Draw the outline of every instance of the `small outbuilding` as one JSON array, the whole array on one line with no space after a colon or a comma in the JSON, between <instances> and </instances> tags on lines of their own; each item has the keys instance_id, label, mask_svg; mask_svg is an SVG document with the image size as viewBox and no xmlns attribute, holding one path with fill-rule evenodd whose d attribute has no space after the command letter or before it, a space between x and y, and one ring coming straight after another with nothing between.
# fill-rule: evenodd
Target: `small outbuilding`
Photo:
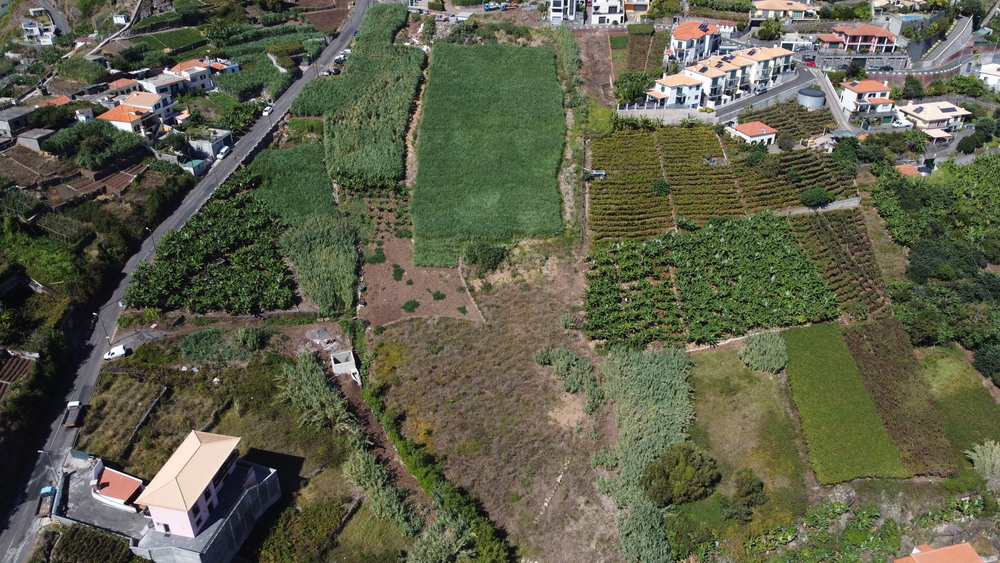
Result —
<instances>
[{"instance_id":1,"label":"small outbuilding","mask_svg":"<svg viewBox=\"0 0 1000 563\"><path fill-rule=\"evenodd\" d=\"M18 135L16 143L37 152L42 152L41 144L55 133L55 130L43 129L32 129Z\"/></svg>"},{"instance_id":2,"label":"small outbuilding","mask_svg":"<svg viewBox=\"0 0 1000 563\"><path fill-rule=\"evenodd\" d=\"M757 144L770 145L774 143L777 135L777 130L760 121L755 121L736 125L725 128L733 138L741 139L750 144L755 145Z\"/></svg>"}]
</instances>

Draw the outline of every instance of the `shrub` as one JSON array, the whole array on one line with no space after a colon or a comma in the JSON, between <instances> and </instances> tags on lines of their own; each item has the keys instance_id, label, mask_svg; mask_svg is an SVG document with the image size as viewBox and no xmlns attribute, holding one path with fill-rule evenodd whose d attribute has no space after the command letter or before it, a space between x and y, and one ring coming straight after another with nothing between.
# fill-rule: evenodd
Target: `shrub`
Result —
<instances>
[{"instance_id":1,"label":"shrub","mask_svg":"<svg viewBox=\"0 0 1000 563\"><path fill-rule=\"evenodd\" d=\"M829 192L823 188L819 187L815 187L803 191L800 196L801 203L808 207L816 207L825 205L834 201L834 196Z\"/></svg>"},{"instance_id":2,"label":"shrub","mask_svg":"<svg viewBox=\"0 0 1000 563\"><path fill-rule=\"evenodd\" d=\"M737 471L733 478L734 493L733 498L751 507L763 505L767 500L767 495L764 491L764 483L752 469L744 468Z\"/></svg>"},{"instance_id":3,"label":"shrub","mask_svg":"<svg viewBox=\"0 0 1000 563\"><path fill-rule=\"evenodd\" d=\"M598 385L590 362L575 352L565 348L557 348L551 349L541 348L534 353L535 362L543 366L552 366L558 378L563 381L564 390L570 393L577 393L584 392L588 398L588 402L584 409L588 414L593 412L604 399L604 392Z\"/></svg>"},{"instance_id":4,"label":"shrub","mask_svg":"<svg viewBox=\"0 0 1000 563\"><path fill-rule=\"evenodd\" d=\"M411 313L415 312L415 311L420 305L419 301L415 300L409 300L403 304L401 308L406 312Z\"/></svg>"},{"instance_id":5,"label":"shrub","mask_svg":"<svg viewBox=\"0 0 1000 563\"><path fill-rule=\"evenodd\" d=\"M248 358L247 353L228 344L224 339L225 329L205 329L187 335L180 341L180 350L186 359L197 362L218 362L242 360Z\"/></svg>"},{"instance_id":6,"label":"shrub","mask_svg":"<svg viewBox=\"0 0 1000 563\"><path fill-rule=\"evenodd\" d=\"M442 300L446 298L445 294L439 291L435 291L432 295L432 298L437 301Z\"/></svg>"},{"instance_id":7,"label":"shrub","mask_svg":"<svg viewBox=\"0 0 1000 563\"><path fill-rule=\"evenodd\" d=\"M476 242L472 242L465 246L463 253L463 260L467 263L476 267L475 275L480 276L496 271L507 257L509 251L505 246Z\"/></svg>"},{"instance_id":8,"label":"shrub","mask_svg":"<svg viewBox=\"0 0 1000 563\"><path fill-rule=\"evenodd\" d=\"M989 139L997 133L997 122L994 118L986 116L978 119L975 125L975 129L976 133L981 133L985 139Z\"/></svg>"},{"instance_id":9,"label":"shrub","mask_svg":"<svg viewBox=\"0 0 1000 563\"><path fill-rule=\"evenodd\" d=\"M385 263L387 259L382 248L378 246L373 253L369 255L365 255L364 259L365 263L374 265L375 264L380 264Z\"/></svg>"},{"instance_id":10,"label":"shrub","mask_svg":"<svg viewBox=\"0 0 1000 563\"><path fill-rule=\"evenodd\" d=\"M651 188L652 192L656 195L665 197L670 195L670 184L662 177L654 178L651 184Z\"/></svg>"},{"instance_id":11,"label":"shrub","mask_svg":"<svg viewBox=\"0 0 1000 563\"><path fill-rule=\"evenodd\" d=\"M72 57L64 60L58 64L58 69L60 74L84 84L96 84L103 81L107 76L107 70L100 64L96 62L87 60L81 57Z\"/></svg>"},{"instance_id":12,"label":"shrub","mask_svg":"<svg viewBox=\"0 0 1000 563\"><path fill-rule=\"evenodd\" d=\"M994 440L987 440L980 444L975 445L972 449L965 452L965 454L972 462L975 469L983 478L989 482L995 482L1000 479L1000 443Z\"/></svg>"},{"instance_id":13,"label":"shrub","mask_svg":"<svg viewBox=\"0 0 1000 563\"><path fill-rule=\"evenodd\" d=\"M965 154L970 154L983 145L974 134L963 138L957 143L957 150Z\"/></svg>"},{"instance_id":14,"label":"shrub","mask_svg":"<svg viewBox=\"0 0 1000 563\"><path fill-rule=\"evenodd\" d=\"M801 173L794 169L789 169L785 174L785 179L790 183L797 186L801 183L803 179Z\"/></svg>"},{"instance_id":15,"label":"shrub","mask_svg":"<svg viewBox=\"0 0 1000 563\"><path fill-rule=\"evenodd\" d=\"M395 282L402 281L405 270L400 265L396 264L392 264L392 268L393 272L392 276Z\"/></svg>"},{"instance_id":16,"label":"shrub","mask_svg":"<svg viewBox=\"0 0 1000 563\"><path fill-rule=\"evenodd\" d=\"M640 481L650 499L660 507L689 502L701 499L711 494L721 477L714 460L706 453L689 442L681 442L672 446L662 454L660 458L651 463L643 470Z\"/></svg>"},{"instance_id":17,"label":"shrub","mask_svg":"<svg viewBox=\"0 0 1000 563\"><path fill-rule=\"evenodd\" d=\"M785 342L778 332L764 332L746 336L744 347L738 353L739 358L748 367L755 370L776 373L780 372L788 362L788 354Z\"/></svg>"},{"instance_id":18,"label":"shrub","mask_svg":"<svg viewBox=\"0 0 1000 563\"><path fill-rule=\"evenodd\" d=\"M235 339L238 344L251 351L257 351L262 350L266 346L271 335L272 331L256 327L246 326L236 330L234 334Z\"/></svg>"},{"instance_id":19,"label":"shrub","mask_svg":"<svg viewBox=\"0 0 1000 563\"><path fill-rule=\"evenodd\" d=\"M428 4L428 9L432 11L444 11L445 7L443 1L439 2L435 1L430 1Z\"/></svg>"},{"instance_id":20,"label":"shrub","mask_svg":"<svg viewBox=\"0 0 1000 563\"><path fill-rule=\"evenodd\" d=\"M795 145L795 139L791 132L787 131L782 131L777 137L777 143L779 148L784 151L789 151L793 149Z\"/></svg>"},{"instance_id":21,"label":"shrub","mask_svg":"<svg viewBox=\"0 0 1000 563\"><path fill-rule=\"evenodd\" d=\"M981 374L992 379L996 385L1000 386L1000 343L993 341L982 346L975 351L974 366Z\"/></svg>"}]
</instances>

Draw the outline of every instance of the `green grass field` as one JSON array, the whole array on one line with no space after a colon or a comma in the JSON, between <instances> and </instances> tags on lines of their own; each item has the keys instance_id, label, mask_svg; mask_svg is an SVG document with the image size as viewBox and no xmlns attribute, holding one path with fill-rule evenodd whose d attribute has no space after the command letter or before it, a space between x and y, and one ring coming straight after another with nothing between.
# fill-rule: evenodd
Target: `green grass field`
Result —
<instances>
[{"instance_id":1,"label":"green grass field","mask_svg":"<svg viewBox=\"0 0 1000 563\"><path fill-rule=\"evenodd\" d=\"M419 164L412 206L417 247L439 239L504 241L516 236L555 235L561 228L560 199L556 177L564 141L565 122L561 102L561 90L556 78L554 53L550 49L517 47L505 45L462 46L438 44L430 66L425 105L417 149Z\"/></svg>"},{"instance_id":2,"label":"green grass field","mask_svg":"<svg viewBox=\"0 0 1000 563\"><path fill-rule=\"evenodd\" d=\"M987 439L997 439L997 430L1000 426L1000 406L969 363L965 359L961 351L952 347L935 347L922 350L921 372L930 386L931 395L943 421L945 432L959 455L960 473L968 475L972 473L971 464L962 453Z\"/></svg>"},{"instance_id":3,"label":"green grass field","mask_svg":"<svg viewBox=\"0 0 1000 563\"><path fill-rule=\"evenodd\" d=\"M788 522L806 511L808 493L805 482L806 465L798 453L803 440L785 409L785 405L790 399L779 378L766 373L748 369L738 358L736 349L725 349L691 355L695 363L690 379L694 392L695 422L690 431L692 438L718 461L723 477L719 490L724 494L732 494L731 474L746 466L754 470L764 482L770 500L757 510L766 517ZM683 509L692 520L723 532L732 525L721 521L721 509L716 498L711 497Z\"/></svg>"},{"instance_id":4,"label":"green grass field","mask_svg":"<svg viewBox=\"0 0 1000 563\"><path fill-rule=\"evenodd\" d=\"M900 460L899 452L877 414L873 401L863 385L860 375L844 341L838 325L830 323L786 330L782 334L788 347L789 359L787 371L793 398L798 410L812 466L819 481L825 484L836 483L863 477L905 478L911 476Z\"/></svg>"},{"instance_id":5,"label":"green grass field","mask_svg":"<svg viewBox=\"0 0 1000 563\"><path fill-rule=\"evenodd\" d=\"M251 165L251 169L261 174L264 179L261 186L255 193L260 197L289 225L299 225L308 217L315 214L331 214L335 212L331 185L324 162L324 146L319 143L306 143L283 149L266 149L256 156Z\"/></svg>"}]
</instances>

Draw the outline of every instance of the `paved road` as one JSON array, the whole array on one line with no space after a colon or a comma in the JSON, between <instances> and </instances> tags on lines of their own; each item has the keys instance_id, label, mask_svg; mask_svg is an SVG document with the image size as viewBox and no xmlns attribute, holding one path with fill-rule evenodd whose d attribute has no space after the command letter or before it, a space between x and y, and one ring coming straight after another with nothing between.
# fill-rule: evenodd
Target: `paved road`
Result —
<instances>
[{"instance_id":1,"label":"paved road","mask_svg":"<svg viewBox=\"0 0 1000 563\"><path fill-rule=\"evenodd\" d=\"M781 215L785 216L798 215L815 212L825 212L844 209L849 209L859 207L861 203L861 199L857 197L834 201L824 206L816 208L814 207L795 207L774 212L777 215Z\"/></svg>"},{"instance_id":2,"label":"paved road","mask_svg":"<svg viewBox=\"0 0 1000 563\"><path fill-rule=\"evenodd\" d=\"M773 104L773 100L791 90L796 91L812 82L816 79L808 72L803 72L800 65L798 74L789 80L771 88L763 94L741 99L725 107L716 110L715 114L720 123L735 119L737 115L743 112L748 104L752 104L756 108L763 108Z\"/></svg>"},{"instance_id":3,"label":"paved road","mask_svg":"<svg viewBox=\"0 0 1000 563\"><path fill-rule=\"evenodd\" d=\"M962 50L971 37L974 30L972 29L973 18L969 17L960 17L952 33L940 44L928 54L924 59L931 67L940 64L948 59L948 57Z\"/></svg>"},{"instance_id":4,"label":"paved road","mask_svg":"<svg viewBox=\"0 0 1000 563\"><path fill-rule=\"evenodd\" d=\"M48 11L52 18L54 26L63 34L67 34L72 30L65 15L45 0L36 0L36 3L42 8Z\"/></svg>"},{"instance_id":5,"label":"paved road","mask_svg":"<svg viewBox=\"0 0 1000 563\"><path fill-rule=\"evenodd\" d=\"M273 103L274 111L269 118L262 118L236 143L231 156L215 164L209 174L197 184L174 213L156 228L126 264L121 273L120 281L105 304L99 310L95 325L82 349L76 350L81 362L66 400L79 400L86 404L95 386L102 363L102 356L112 343L117 342L114 330L121 312L120 304L137 263L151 258L157 241L166 233L180 229L191 216L207 201L215 187L225 180L271 131L309 81L315 78L321 66L330 64L337 53L345 47L358 27L363 16L375 0L359 0L338 37L327 46L312 67L290 86L288 90ZM7 521L8 525L0 534L0 559L6 562L17 562L27 560L38 521L34 516L34 507L43 484L54 483L55 467L62 467L62 461L74 442L76 431L63 429L59 418L53 418L42 452L35 459L35 465L22 489L27 492L26 498L19 498Z\"/></svg>"}]
</instances>

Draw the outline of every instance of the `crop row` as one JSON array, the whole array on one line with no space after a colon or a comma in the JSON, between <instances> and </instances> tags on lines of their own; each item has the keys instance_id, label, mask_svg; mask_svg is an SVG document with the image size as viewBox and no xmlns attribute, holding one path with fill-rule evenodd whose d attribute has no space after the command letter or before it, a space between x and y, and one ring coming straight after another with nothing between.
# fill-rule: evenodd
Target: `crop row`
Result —
<instances>
[{"instance_id":1,"label":"crop row","mask_svg":"<svg viewBox=\"0 0 1000 563\"><path fill-rule=\"evenodd\" d=\"M741 165L737 174L745 198L748 211L752 212L763 209L780 209L800 205L800 194L807 189L817 187L823 188L839 198L844 197L855 192L852 179L839 174L831 156L810 150L798 150L780 153L777 157L777 162L772 165L755 166ZM789 175L791 171L795 171L799 177L793 180Z\"/></svg>"},{"instance_id":2,"label":"crop row","mask_svg":"<svg viewBox=\"0 0 1000 563\"><path fill-rule=\"evenodd\" d=\"M786 220L770 214L760 214L748 219L716 218L700 231L689 233L668 232L661 237L640 241L619 241L597 247L588 258L591 270L585 295L587 314L585 332L592 338L642 345L656 340L667 341L683 338L693 342L715 342L724 336L742 334L754 328L794 325L826 319L836 314L835 297L826 289L806 255L797 245Z\"/></svg>"},{"instance_id":3,"label":"crop row","mask_svg":"<svg viewBox=\"0 0 1000 563\"><path fill-rule=\"evenodd\" d=\"M957 471L956 454L949 442L939 415L934 405L928 383L923 377L908 335L897 318L890 318L853 325L845 330L844 338L859 370L863 383L873 399L877 411L886 429L899 449L901 460L916 474L948 475Z\"/></svg>"},{"instance_id":4,"label":"crop row","mask_svg":"<svg viewBox=\"0 0 1000 563\"><path fill-rule=\"evenodd\" d=\"M830 110L826 108L810 111L795 101L795 99L787 102L776 104L760 110L753 110L740 114L739 121L743 123L750 121L761 121L781 132L789 131L795 140L817 136L836 127L835 122Z\"/></svg>"},{"instance_id":5,"label":"crop row","mask_svg":"<svg viewBox=\"0 0 1000 563\"><path fill-rule=\"evenodd\" d=\"M794 216L789 219L794 232L830 289L836 293L841 309L858 318L890 314L891 307L885 286L874 258L874 253L866 231L862 214L857 210L840 210L825 213Z\"/></svg>"},{"instance_id":6,"label":"crop row","mask_svg":"<svg viewBox=\"0 0 1000 563\"><path fill-rule=\"evenodd\" d=\"M607 171L608 180L592 183L589 196L590 226L596 239L615 238L643 238L661 234L673 224L670 197L653 193L651 187L652 180L661 176L658 153L653 136L641 131L621 131L612 136L593 141L593 167Z\"/></svg>"}]
</instances>

